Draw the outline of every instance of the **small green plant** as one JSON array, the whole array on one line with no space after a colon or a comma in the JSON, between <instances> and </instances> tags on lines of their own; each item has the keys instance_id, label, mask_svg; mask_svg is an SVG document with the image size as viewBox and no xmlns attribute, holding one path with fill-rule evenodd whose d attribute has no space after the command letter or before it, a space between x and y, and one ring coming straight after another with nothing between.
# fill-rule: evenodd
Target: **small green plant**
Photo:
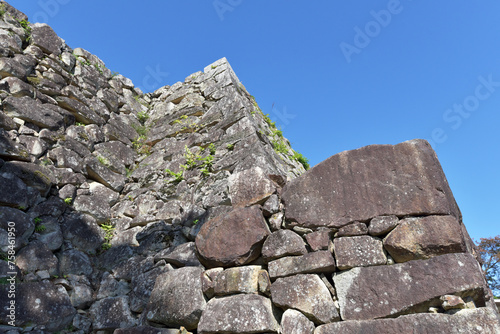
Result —
<instances>
[{"instance_id":1,"label":"small green plant","mask_svg":"<svg viewBox=\"0 0 500 334\"><path fill-rule=\"evenodd\" d=\"M139 113L138 111L137 117L140 123L143 124L149 119L149 113L148 115L147 111L140 111Z\"/></svg>"},{"instance_id":2,"label":"small green plant","mask_svg":"<svg viewBox=\"0 0 500 334\"><path fill-rule=\"evenodd\" d=\"M234 144L227 144L226 147L228 150L232 151L234 148Z\"/></svg>"},{"instance_id":3,"label":"small green plant","mask_svg":"<svg viewBox=\"0 0 500 334\"><path fill-rule=\"evenodd\" d=\"M210 154L211 155L215 155L216 151L215 145L212 142L208 147Z\"/></svg>"},{"instance_id":4,"label":"small green plant","mask_svg":"<svg viewBox=\"0 0 500 334\"><path fill-rule=\"evenodd\" d=\"M23 211L26 210L27 207L22 205L21 205L17 207L19 208L18 209Z\"/></svg>"},{"instance_id":5,"label":"small green plant","mask_svg":"<svg viewBox=\"0 0 500 334\"><path fill-rule=\"evenodd\" d=\"M139 135L133 142L132 140L132 145L138 154L142 154L149 155L151 154L152 145L151 144L146 142L148 138L144 135Z\"/></svg>"},{"instance_id":6,"label":"small green plant","mask_svg":"<svg viewBox=\"0 0 500 334\"><path fill-rule=\"evenodd\" d=\"M129 195L128 194L128 198L131 202L132 201L134 200L133 196Z\"/></svg>"},{"instance_id":7,"label":"small green plant","mask_svg":"<svg viewBox=\"0 0 500 334\"><path fill-rule=\"evenodd\" d=\"M195 219L193 222L193 225L197 225L199 221L199 219Z\"/></svg>"},{"instance_id":8,"label":"small green plant","mask_svg":"<svg viewBox=\"0 0 500 334\"><path fill-rule=\"evenodd\" d=\"M97 159L101 165L102 164L104 166L108 167L110 164L110 162L104 157L100 155L99 156L98 154Z\"/></svg>"},{"instance_id":9,"label":"small green plant","mask_svg":"<svg viewBox=\"0 0 500 334\"><path fill-rule=\"evenodd\" d=\"M166 169L165 172L166 173L173 177L174 177L174 182L179 182L183 180L184 179L183 174L184 170L182 168L180 172L176 173L169 169Z\"/></svg>"},{"instance_id":10,"label":"small green plant","mask_svg":"<svg viewBox=\"0 0 500 334\"><path fill-rule=\"evenodd\" d=\"M35 219L33 220L35 224L40 224L42 221L43 220L39 217L35 217L37 218L33 218Z\"/></svg>"},{"instance_id":11,"label":"small green plant","mask_svg":"<svg viewBox=\"0 0 500 334\"><path fill-rule=\"evenodd\" d=\"M309 161L309 160L300 153L296 151L294 151L294 153L293 158L297 161L302 164L305 169L307 170L310 168Z\"/></svg>"},{"instance_id":12,"label":"small green plant","mask_svg":"<svg viewBox=\"0 0 500 334\"><path fill-rule=\"evenodd\" d=\"M40 225L36 225L35 230L35 232L40 233L45 231L46 229L45 225L41 224Z\"/></svg>"},{"instance_id":13,"label":"small green plant","mask_svg":"<svg viewBox=\"0 0 500 334\"><path fill-rule=\"evenodd\" d=\"M75 125L78 126L85 126L85 124L80 122L75 122Z\"/></svg>"},{"instance_id":14,"label":"small green plant","mask_svg":"<svg viewBox=\"0 0 500 334\"><path fill-rule=\"evenodd\" d=\"M1 252L0 250L0 260L4 261L8 261L8 254L4 252Z\"/></svg>"},{"instance_id":15,"label":"small green plant","mask_svg":"<svg viewBox=\"0 0 500 334\"><path fill-rule=\"evenodd\" d=\"M31 32L32 30L30 26L30 22L26 20L20 20L19 22L24 31L24 32L27 37L26 36L26 41L29 42L31 38Z\"/></svg>"},{"instance_id":16,"label":"small green plant","mask_svg":"<svg viewBox=\"0 0 500 334\"><path fill-rule=\"evenodd\" d=\"M104 238L104 242L101 246L101 248L104 252L105 251L111 248L111 240L113 237L114 232L115 228L112 224L108 222L107 224L105 223L101 225L101 228L104 230L105 234Z\"/></svg>"},{"instance_id":17,"label":"small green plant","mask_svg":"<svg viewBox=\"0 0 500 334\"><path fill-rule=\"evenodd\" d=\"M113 71L112 70L111 77L113 78L117 76L118 74L119 76L119 72Z\"/></svg>"},{"instance_id":18,"label":"small green plant","mask_svg":"<svg viewBox=\"0 0 500 334\"><path fill-rule=\"evenodd\" d=\"M215 65L211 65L211 69L215 69L217 67Z\"/></svg>"},{"instance_id":19,"label":"small green plant","mask_svg":"<svg viewBox=\"0 0 500 334\"><path fill-rule=\"evenodd\" d=\"M6 12L6 8L4 3L0 3L0 17L2 17Z\"/></svg>"},{"instance_id":20,"label":"small green plant","mask_svg":"<svg viewBox=\"0 0 500 334\"><path fill-rule=\"evenodd\" d=\"M272 122L272 121L269 116L269 114L263 114L263 115L265 121L270 127L275 128L276 128L275 122Z\"/></svg>"},{"instance_id":21,"label":"small green plant","mask_svg":"<svg viewBox=\"0 0 500 334\"><path fill-rule=\"evenodd\" d=\"M50 164L51 160L47 158L46 158L42 160L41 163L42 166L46 166Z\"/></svg>"},{"instance_id":22,"label":"small green plant","mask_svg":"<svg viewBox=\"0 0 500 334\"><path fill-rule=\"evenodd\" d=\"M204 126L197 124L194 120L190 120L187 115L182 115L176 120L171 123L174 124L180 124L181 126L181 130L176 133L186 132L191 133L196 132L202 128Z\"/></svg>"},{"instance_id":23,"label":"small green plant","mask_svg":"<svg viewBox=\"0 0 500 334\"><path fill-rule=\"evenodd\" d=\"M273 140L271 141L274 149L276 152L284 154L287 154L289 150L289 148L282 140L278 139L279 140Z\"/></svg>"},{"instance_id":24,"label":"small green plant","mask_svg":"<svg viewBox=\"0 0 500 334\"><path fill-rule=\"evenodd\" d=\"M68 205L71 205L72 201L72 199L73 198L69 197L64 199L64 203Z\"/></svg>"}]
</instances>

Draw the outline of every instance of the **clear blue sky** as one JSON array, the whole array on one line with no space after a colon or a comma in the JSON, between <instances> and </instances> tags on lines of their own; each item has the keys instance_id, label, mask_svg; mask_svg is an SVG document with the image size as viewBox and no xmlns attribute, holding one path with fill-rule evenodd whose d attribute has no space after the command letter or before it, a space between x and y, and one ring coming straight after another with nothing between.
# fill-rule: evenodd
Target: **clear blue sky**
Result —
<instances>
[{"instance_id":1,"label":"clear blue sky","mask_svg":"<svg viewBox=\"0 0 500 334\"><path fill-rule=\"evenodd\" d=\"M135 84L147 92L180 81L221 57L227 57L237 75L265 112L281 126L295 148L309 158L313 165L336 153L372 144L394 144L414 138L431 139L463 215L468 231L475 240L500 234L500 222L495 210L500 203L499 153L500 69L500 3L496 0L471 1L461 0L426 1L410 0L309 1L277 0L206 0L202 1L158 0L137 1L109 0L7 0L14 6L26 13L31 21L47 22L72 48L81 47L99 56L110 69L131 78Z\"/></svg>"}]
</instances>

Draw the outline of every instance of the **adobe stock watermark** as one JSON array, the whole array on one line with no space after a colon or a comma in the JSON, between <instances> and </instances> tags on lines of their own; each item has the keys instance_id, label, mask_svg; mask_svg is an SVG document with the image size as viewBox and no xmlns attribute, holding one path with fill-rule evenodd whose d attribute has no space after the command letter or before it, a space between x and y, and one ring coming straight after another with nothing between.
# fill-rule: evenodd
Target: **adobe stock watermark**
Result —
<instances>
[{"instance_id":1,"label":"adobe stock watermark","mask_svg":"<svg viewBox=\"0 0 500 334\"><path fill-rule=\"evenodd\" d=\"M8 243L7 248L7 264L8 272L6 273L7 289L7 298L6 302L7 304L4 309L7 311L7 324L11 326L15 326L16 318L16 277L17 275L15 262L16 258L15 248L16 230L15 222L7 222Z\"/></svg>"},{"instance_id":2,"label":"adobe stock watermark","mask_svg":"<svg viewBox=\"0 0 500 334\"><path fill-rule=\"evenodd\" d=\"M72 0L40 0L36 2L40 6L41 10L36 12L32 17L33 22L48 23L50 19L55 17L59 12L61 6L68 4Z\"/></svg>"},{"instance_id":3,"label":"adobe stock watermark","mask_svg":"<svg viewBox=\"0 0 500 334\"><path fill-rule=\"evenodd\" d=\"M273 105L271 111L271 113L277 120L283 130L286 126L290 124L290 120L292 120L297 116L294 114L288 113L287 110L287 106L283 107L282 111L281 111Z\"/></svg>"},{"instance_id":4,"label":"adobe stock watermark","mask_svg":"<svg viewBox=\"0 0 500 334\"><path fill-rule=\"evenodd\" d=\"M169 77L169 72L163 72L160 67L160 64L157 64L155 68L147 65L145 69L148 74L143 78L141 89L144 91L149 92L155 90L159 86L165 85L165 78Z\"/></svg>"},{"instance_id":5,"label":"adobe stock watermark","mask_svg":"<svg viewBox=\"0 0 500 334\"><path fill-rule=\"evenodd\" d=\"M465 120L471 116L473 112L478 110L481 104L481 101L484 101L491 97L495 92L498 87L500 87L500 81L494 81L492 73L487 76L488 77L480 76L476 79L480 82L476 87L474 93L465 97L462 103L456 103L450 108L445 110L442 116L443 121L448 125L446 126L454 130L459 129ZM434 148L438 144L442 144L448 139L447 128L437 127L432 130L430 140L428 140Z\"/></svg>"},{"instance_id":6,"label":"adobe stock watermark","mask_svg":"<svg viewBox=\"0 0 500 334\"><path fill-rule=\"evenodd\" d=\"M224 16L227 12L231 12L237 7L243 3L243 0L214 0L212 4L220 20L223 21L225 17Z\"/></svg>"},{"instance_id":7,"label":"adobe stock watermark","mask_svg":"<svg viewBox=\"0 0 500 334\"><path fill-rule=\"evenodd\" d=\"M367 22L363 27L355 26L353 29L355 33L352 44L345 42L341 42L339 45L341 51L345 58L347 63L351 63L353 54L358 54L370 44L373 39L380 35L383 29L390 25L394 16L400 14L404 8L400 1L401 0L389 0L386 6L386 9L382 9L377 11L371 9L370 14L373 19Z\"/></svg>"}]
</instances>

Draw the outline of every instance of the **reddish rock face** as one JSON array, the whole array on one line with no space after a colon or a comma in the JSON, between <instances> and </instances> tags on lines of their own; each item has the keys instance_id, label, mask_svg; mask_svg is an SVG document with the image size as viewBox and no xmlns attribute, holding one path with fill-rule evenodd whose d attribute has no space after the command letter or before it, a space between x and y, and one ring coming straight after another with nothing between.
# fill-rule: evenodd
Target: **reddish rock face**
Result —
<instances>
[{"instance_id":1,"label":"reddish rock face","mask_svg":"<svg viewBox=\"0 0 500 334\"><path fill-rule=\"evenodd\" d=\"M426 312L432 303L439 303L439 298L453 290L454 294L466 293L471 294L477 307L484 304L484 279L478 263L471 254L448 254L425 260L418 260L389 266L359 267L334 275L334 282L339 300L341 316L343 320L366 320L399 315L409 312Z\"/></svg>"},{"instance_id":2,"label":"reddish rock face","mask_svg":"<svg viewBox=\"0 0 500 334\"><path fill-rule=\"evenodd\" d=\"M429 216L421 218L409 218L402 220L398 226L385 238L384 243L385 248L396 262L402 262L419 259L426 259L435 256L450 253L466 252L466 245L461 231L460 224L454 216Z\"/></svg>"},{"instance_id":3,"label":"reddish rock face","mask_svg":"<svg viewBox=\"0 0 500 334\"><path fill-rule=\"evenodd\" d=\"M384 215L412 215L416 216L436 214L452 215L459 218L460 213L439 162L429 143L423 140L412 140L396 145L373 145L350 151L343 152L333 156L319 164L298 178L293 180L284 187L282 199L285 204L286 219L294 225L309 227L325 226L340 227L354 221L367 221L374 217Z\"/></svg>"},{"instance_id":4,"label":"reddish rock face","mask_svg":"<svg viewBox=\"0 0 500 334\"><path fill-rule=\"evenodd\" d=\"M200 256L200 260L206 267L215 267L219 266L226 267L246 264L256 259L260 254L263 242L270 233L270 231L260 210L256 205L252 207L235 209L226 215L219 216L205 223L200 230L196 238L196 246Z\"/></svg>"}]
</instances>

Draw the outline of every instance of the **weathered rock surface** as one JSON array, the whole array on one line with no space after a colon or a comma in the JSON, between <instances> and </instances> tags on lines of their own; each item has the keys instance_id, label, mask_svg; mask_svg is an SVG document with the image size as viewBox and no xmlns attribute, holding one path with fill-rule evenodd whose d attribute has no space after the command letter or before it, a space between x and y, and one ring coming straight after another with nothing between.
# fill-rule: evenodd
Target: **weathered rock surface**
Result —
<instances>
[{"instance_id":1,"label":"weathered rock surface","mask_svg":"<svg viewBox=\"0 0 500 334\"><path fill-rule=\"evenodd\" d=\"M202 263L210 267L223 266L242 265L251 262L259 256L264 240L270 233L269 229L260 210L256 205L252 207L235 209L226 215L217 217L205 223L200 230L196 238L196 246L200 256Z\"/></svg>"},{"instance_id":2,"label":"weathered rock surface","mask_svg":"<svg viewBox=\"0 0 500 334\"><path fill-rule=\"evenodd\" d=\"M287 309L295 309L300 311L317 324L324 324L340 320L339 315L328 289L318 275L310 274L308 275L296 275L291 277L281 278L277 279L271 286L271 294L273 303L282 308Z\"/></svg>"},{"instance_id":3,"label":"weathered rock surface","mask_svg":"<svg viewBox=\"0 0 500 334\"><path fill-rule=\"evenodd\" d=\"M317 231L309 233L304 236L307 242L313 251L325 250L329 250L333 252L333 246L332 237L333 233L330 229L322 228Z\"/></svg>"},{"instance_id":4,"label":"weathered rock surface","mask_svg":"<svg viewBox=\"0 0 500 334\"><path fill-rule=\"evenodd\" d=\"M329 251L319 251L306 254L302 256L291 256L282 258L269 262L268 266L269 270L269 274L271 278L275 278L288 276L297 274L314 273L322 272L327 273L334 272L336 267L335 265L335 261L332 255Z\"/></svg>"},{"instance_id":5,"label":"weathered rock surface","mask_svg":"<svg viewBox=\"0 0 500 334\"><path fill-rule=\"evenodd\" d=\"M293 309L288 309L283 313L281 321L280 328L282 334L312 334L315 328L314 323L305 316L300 312Z\"/></svg>"},{"instance_id":6,"label":"weathered rock surface","mask_svg":"<svg viewBox=\"0 0 500 334\"><path fill-rule=\"evenodd\" d=\"M203 314L198 327L198 333L202 334L217 333L277 333L279 329L279 325L274 315L273 307L271 301L267 298L258 295L246 294L237 295L220 298L214 298L209 301Z\"/></svg>"},{"instance_id":7,"label":"weathered rock surface","mask_svg":"<svg viewBox=\"0 0 500 334\"><path fill-rule=\"evenodd\" d=\"M343 320L365 320L392 316L414 312L426 312L429 306L443 295L448 294L452 291L458 294L471 294L478 305L484 304L484 281L478 264L471 254L448 254L425 260L410 261L402 264L396 264L391 266L361 267L335 274L333 278L340 305L340 313Z\"/></svg>"},{"instance_id":8,"label":"weathered rock surface","mask_svg":"<svg viewBox=\"0 0 500 334\"><path fill-rule=\"evenodd\" d=\"M299 235L294 232L290 230L279 230L272 233L265 241L262 248L262 255L264 259L268 261L276 259L282 257L286 256L299 255L303 255L307 253L307 249L303 240Z\"/></svg>"},{"instance_id":9,"label":"weathered rock surface","mask_svg":"<svg viewBox=\"0 0 500 334\"><path fill-rule=\"evenodd\" d=\"M93 330L113 330L119 328L126 328L134 326L137 321L133 316L129 308L128 297L122 297L111 297L100 300L93 304L89 311L93 322Z\"/></svg>"},{"instance_id":10,"label":"weathered rock surface","mask_svg":"<svg viewBox=\"0 0 500 334\"><path fill-rule=\"evenodd\" d=\"M259 291L259 275L262 269L262 266L243 266L241 267L227 268L216 276L214 290L215 295L225 295L237 293L253 293L257 294Z\"/></svg>"},{"instance_id":11,"label":"weathered rock surface","mask_svg":"<svg viewBox=\"0 0 500 334\"><path fill-rule=\"evenodd\" d=\"M188 329L192 329L196 328L206 304L205 298L203 295L201 281L202 269L198 267L186 267L175 270L166 272L158 277L151 295L147 309L147 320L171 326L184 326Z\"/></svg>"},{"instance_id":12,"label":"weathered rock surface","mask_svg":"<svg viewBox=\"0 0 500 334\"><path fill-rule=\"evenodd\" d=\"M459 211L438 160L429 144L422 140L412 140L396 145L373 145L335 155L314 167L299 178L291 181L283 190L283 199L286 209L286 219L300 226L322 226L341 227L353 221L366 221L377 216L386 215L412 215L416 216L438 214L460 217Z\"/></svg>"},{"instance_id":13,"label":"weathered rock surface","mask_svg":"<svg viewBox=\"0 0 500 334\"><path fill-rule=\"evenodd\" d=\"M257 204L261 204L275 192L276 187L272 181L265 175L264 170L259 167L253 168L233 174L229 179L229 189L232 202L232 205L237 206L247 206Z\"/></svg>"},{"instance_id":14,"label":"weathered rock surface","mask_svg":"<svg viewBox=\"0 0 500 334\"><path fill-rule=\"evenodd\" d=\"M334 252L337 263L337 267L341 270L344 270L356 267L362 267L386 264L387 260L383 247L382 240L368 236L356 236L352 237L345 237L335 238L334 243Z\"/></svg>"},{"instance_id":15,"label":"weathered rock surface","mask_svg":"<svg viewBox=\"0 0 500 334\"><path fill-rule=\"evenodd\" d=\"M452 216L429 216L420 218L408 218L401 220L400 224L384 239L384 247L396 262L402 262L419 259L426 259L435 256L450 253L466 252L466 244L460 228L460 224L456 218Z\"/></svg>"},{"instance_id":16,"label":"weathered rock surface","mask_svg":"<svg viewBox=\"0 0 500 334\"><path fill-rule=\"evenodd\" d=\"M394 215L388 216L382 216L374 217L370 222L369 226L368 231L370 235L375 236L383 235L389 232L393 229L398 225L399 221L398 217Z\"/></svg>"},{"instance_id":17,"label":"weathered rock surface","mask_svg":"<svg viewBox=\"0 0 500 334\"><path fill-rule=\"evenodd\" d=\"M362 320L360 321L346 321L328 324L317 327L314 334L334 334L338 333L347 334L367 333L378 334L422 333L448 333L452 334L467 333L500 333L500 324L497 313L489 309L481 308L483 309L476 309L464 310L452 316L445 314L433 314L425 313L402 316L395 319Z\"/></svg>"}]
</instances>

